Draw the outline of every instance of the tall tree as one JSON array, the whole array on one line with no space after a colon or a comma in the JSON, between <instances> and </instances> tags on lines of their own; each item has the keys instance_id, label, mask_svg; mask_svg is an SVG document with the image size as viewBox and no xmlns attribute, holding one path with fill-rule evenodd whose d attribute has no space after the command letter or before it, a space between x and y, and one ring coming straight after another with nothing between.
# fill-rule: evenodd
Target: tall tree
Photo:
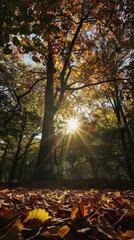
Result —
<instances>
[{"instance_id":1,"label":"tall tree","mask_svg":"<svg viewBox=\"0 0 134 240\"><path fill-rule=\"evenodd\" d=\"M10 39L20 53L32 53L32 58L35 62L39 62L43 65L46 72L42 78L37 80L27 92L20 95L17 99L20 101L33 87L38 82L45 79L45 105L43 126L41 143L35 172L33 176L33 180L47 179L53 176L53 147L53 120L56 113L60 107L65 94L69 90L75 90L99 83L100 81L93 82L95 78L93 77L86 81L79 78L78 84L75 79L71 80L71 75L73 71L77 76L77 72L73 70L75 64L78 68L85 60L86 52L88 47L90 59L94 59L94 53L93 48L95 44L94 39L96 32L102 29L107 39L112 35L115 29L115 24L112 19L121 21L121 14L123 14L124 9L124 5L122 2L106 1L99 1L95 0L89 1L82 1L78 0L74 1L69 1L61 0L57 6L51 1L40 2L34 1L19 1L19 5L16 1L11 13L9 9L13 3L9 4L3 0L2 8L7 10L12 17L12 22L9 23L8 18L4 18L2 29L7 29L7 36L12 36ZM7 43L4 47L4 53L10 53L11 51L12 44L8 42L8 38L3 38L2 41ZM114 79L99 78L100 80L110 81Z\"/></svg>"}]
</instances>

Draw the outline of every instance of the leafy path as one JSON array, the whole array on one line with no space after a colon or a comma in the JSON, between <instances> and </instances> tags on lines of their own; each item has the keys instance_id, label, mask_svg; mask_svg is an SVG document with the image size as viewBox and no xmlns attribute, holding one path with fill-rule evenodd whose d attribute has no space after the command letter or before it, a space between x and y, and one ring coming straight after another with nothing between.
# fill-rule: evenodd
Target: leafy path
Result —
<instances>
[{"instance_id":1,"label":"leafy path","mask_svg":"<svg viewBox=\"0 0 134 240\"><path fill-rule=\"evenodd\" d=\"M0 239L5 240L33 240L31 239L40 240L58 240L62 239L69 240L104 239L102 240L113 239L121 239L125 240L130 239L134 239L134 207L133 203L134 195L131 190L125 191L97 190L92 189L88 190L60 190L40 189L28 190L25 188L19 188L11 190L7 189L0 191Z\"/></svg>"}]
</instances>

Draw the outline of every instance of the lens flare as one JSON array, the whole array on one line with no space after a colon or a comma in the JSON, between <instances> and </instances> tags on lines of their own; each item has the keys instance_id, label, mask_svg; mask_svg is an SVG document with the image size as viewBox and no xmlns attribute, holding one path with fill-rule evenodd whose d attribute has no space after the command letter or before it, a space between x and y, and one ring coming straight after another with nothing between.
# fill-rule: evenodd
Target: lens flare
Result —
<instances>
[{"instance_id":1,"label":"lens flare","mask_svg":"<svg viewBox=\"0 0 134 240\"><path fill-rule=\"evenodd\" d=\"M67 122L67 133L75 133L73 132L77 131L78 127L79 124L78 119L71 117L73 118L68 119Z\"/></svg>"}]
</instances>

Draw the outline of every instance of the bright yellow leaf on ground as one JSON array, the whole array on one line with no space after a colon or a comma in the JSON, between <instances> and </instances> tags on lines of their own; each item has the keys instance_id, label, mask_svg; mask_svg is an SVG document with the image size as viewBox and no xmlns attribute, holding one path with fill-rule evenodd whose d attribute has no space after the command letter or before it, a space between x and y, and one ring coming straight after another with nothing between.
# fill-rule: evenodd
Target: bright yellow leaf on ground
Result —
<instances>
[{"instance_id":1,"label":"bright yellow leaf on ground","mask_svg":"<svg viewBox=\"0 0 134 240\"><path fill-rule=\"evenodd\" d=\"M102 201L106 201L109 200L107 196L104 194L103 194L101 198Z\"/></svg>"},{"instance_id":2,"label":"bright yellow leaf on ground","mask_svg":"<svg viewBox=\"0 0 134 240\"><path fill-rule=\"evenodd\" d=\"M43 209L39 209L41 208L37 209L37 208L29 212L27 217L25 218L23 222L25 223L26 222L32 219L38 219L42 222L43 222L53 217L49 216L49 215L50 214Z\"/></svg>"},{"instance_id":3,"label":"bright yellow leaf on ground","mask_svg":"<svg viewBox=\"0 0 134 240\"><path fill-rule=\"evenodd\" d=\"M94 191L93 187L91 190L90 188L90 193L93 193Z\"/></svg>"}]
</instances>

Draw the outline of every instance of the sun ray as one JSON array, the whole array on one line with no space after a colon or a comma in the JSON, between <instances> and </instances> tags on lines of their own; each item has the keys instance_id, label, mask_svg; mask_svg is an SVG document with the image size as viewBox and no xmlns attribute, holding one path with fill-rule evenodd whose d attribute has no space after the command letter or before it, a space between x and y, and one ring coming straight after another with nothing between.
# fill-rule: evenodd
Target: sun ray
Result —
<instances>
[{"instance_id":1,"label":"sun ray","mask_svg":"<svg viewBox=\"0 0 134 240\"><path fill-rule=\"evenodd\" d=\"M71 134L69 134L69 135L66 148L65 155L65 160L66 158L69 147L71 136Z\"/></svg>"},{"instance_id":2,"label":"sun ray","mask_svg":"<svg viewBox=\"0 0 134 240\"><path fill-rule=\"evenodd\" d=\"M93 156L97 163L99 163L99 161L96 157L96 155L95 157L93 153L92 152L92 151L89 146L85 141L81 135L79 131L76 132L79 134L79 135L81 139L89 151L91 155L93 155ZM84 130L83 132L85 132Z\"/></svg>"}]
</instances>

